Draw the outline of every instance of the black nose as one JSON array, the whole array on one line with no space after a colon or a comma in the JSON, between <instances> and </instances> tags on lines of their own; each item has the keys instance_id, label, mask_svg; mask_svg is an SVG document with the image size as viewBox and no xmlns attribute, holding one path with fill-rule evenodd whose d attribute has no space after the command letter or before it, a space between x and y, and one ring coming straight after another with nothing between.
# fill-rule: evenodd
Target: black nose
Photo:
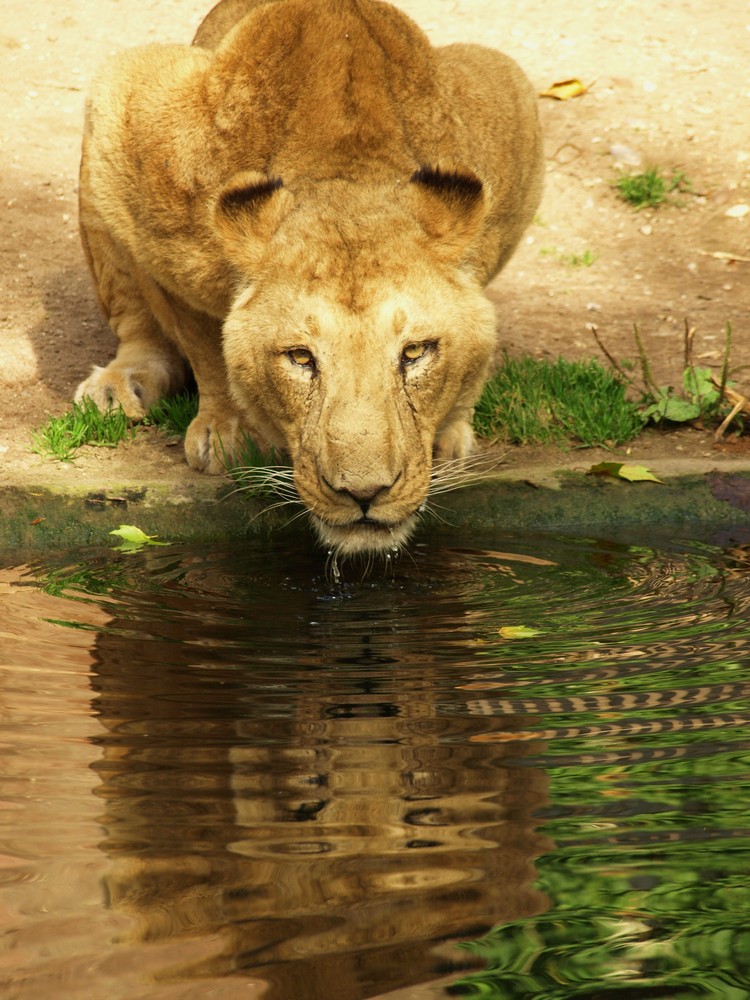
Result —
<instances>
[{"instance_id":1,"label":"black nose","mask_svg":"<svg viewBox=\"0 0 750 1000\"><path fill-rule=\"evenodd\" d=\"M358 488L343 486L336 487L323 476L323 481L330 490L340 496L351 498L359 507L364 517L366 517L372 504L377 497L391 488L399 477L397 475L393 482L385 483L372 482L364 484Z\"/></svg>"},{"instance_id":2,"label":"black nose","mask_svg":"<svg viewBox=\"0 0 750 1000\"><path fill-rule=\"evenodd\" d=\"M367 490L362 490L342 489L336 492L350 497L357 503L361 510L364 517L366 517L372 503L376 497L389 488L390 484L378 486Z\"/></svg>"}]
</instances>

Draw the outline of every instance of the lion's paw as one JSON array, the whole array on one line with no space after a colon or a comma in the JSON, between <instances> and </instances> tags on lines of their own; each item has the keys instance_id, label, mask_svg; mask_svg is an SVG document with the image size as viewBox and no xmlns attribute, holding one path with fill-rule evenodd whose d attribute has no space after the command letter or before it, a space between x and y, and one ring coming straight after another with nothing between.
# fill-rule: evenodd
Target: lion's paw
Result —
<instances>
[{"instance_id":1,"label":"lion's paw","mask_svg":"<svg viewBox=\"0 0 750 1000\"><path fill-rule=\"evenodd\" d=\"M188 429L185 440L185 454L189 465L198 471L213 475L225 473L234 463L246 443L247 433L239 417L232 415L219 416L209 410L201 410L191 423Z\"/></svg>"},{"instance_id":2,"label":"lion's paw","mask_svg":"<svg viewBox=\"0 0 750 1000\"><path fill-rule=\"evenodd\" d=\"M470 423L464 420L458 420L448 426L437 435L434 446L433 453L435 461L444 461L459 460L467 457L472 454L475 448L475 439L474 432Z\"/></svg>"},{"instance_id":3,"label":"lion's paw","mask_svg":"<svg viewBox=\"0 0 750 1000\"><path fill-rule=\"evenodd\" d=\"M166 372L143 370L118 365L116 361L105 367L95 366L90 376L78 385L74 398L79 403L85 398L90 398L102 412L120 406L128 417L134 420L142 420L150 408L169 390L171 380Z\"/></svg>"}]
</instances>

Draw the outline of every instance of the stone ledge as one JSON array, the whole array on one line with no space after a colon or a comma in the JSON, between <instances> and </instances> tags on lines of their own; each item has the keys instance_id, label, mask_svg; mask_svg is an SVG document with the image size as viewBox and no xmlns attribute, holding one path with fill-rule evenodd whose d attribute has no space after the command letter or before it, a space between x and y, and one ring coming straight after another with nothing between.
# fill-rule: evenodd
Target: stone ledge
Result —
<instances>
[{"instance_id":1,"label":"stone ledge","mask_svg":"<svg viewBox=\"0 0 750 1000\"><path fill-rule=\"evenodd\" d=\"M750 470L694 470L680 474L663 475L663 484L647 482L632 483L587 475L579 471L532 468L507 470L480 485L439 497L435 505L439 516L424 519L430 537L453 536L471 533L534 531L601 534L639 526L664 529L750 527ZM183 482L108 485L105 489L93 490L74 486L12 485L0 488L0 546L4 548L45 549L111 543L110 531L123 523L135 524L148 534L173 542L213 542L282 530L290 516L282 510L263 512L271 501L238 495L225 481L190 476ZM307 531L304 519L300 518L286 531Z\"/></svg>"}]
</instances>

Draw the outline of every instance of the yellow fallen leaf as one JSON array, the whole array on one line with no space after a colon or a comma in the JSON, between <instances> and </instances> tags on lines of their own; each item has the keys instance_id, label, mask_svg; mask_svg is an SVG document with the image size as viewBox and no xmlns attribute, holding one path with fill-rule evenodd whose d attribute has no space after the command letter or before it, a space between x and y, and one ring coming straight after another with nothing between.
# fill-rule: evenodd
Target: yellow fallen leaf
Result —
<instances>
[{"instance_id":1,"label":"yellow fallen leaf","mask_svg":"<svg viewBox=\"0 0 750 1000\"><path fill-rule=\"evenodd\" d=\"M659 479L648 469L644 466L612 462L603 462L592 466L589 470L589 474L608 476L621 479L632 482L641 481L649 481L659 483L664 482Z\"/></svg>"},{"instance_id":2,"label":"yellow fallen leaf","mask_svg":"<svg viewBox=\"0 0 750 1000\"><path fill-rule=\"evenodd\" d=\"M551 87L543 91L538 95L541 97L547 97L562 101L583 95L588 91L590 85L583 84L582 81L576 78L566 80L554 83Z\"/></svg>"},{"instance_id":3,"label":"yellow fallen leaf","mask_svg":"<svg viewBox=\"0 0 750 1000\"><path fill-rule=\"evenodd\" d=\"M502 627L498 630L500 637L507 639L526 638L535 636L541 634L540 630L521 625L522 626L508 626Z\"/></svg>"},{"instance_id":4,"label":"yellow fallen leaf","mask_svg":"<svg viewBox=\"0 0 750 1000\"><path fill-rule=\"evenodd\" d=\"M156 540L157 536L149 536L136 526L123 524L117 529L110 531L111 535L118 536L123 539L123 543L116 547L117 551L132 553L140 550L145 546L166 546L170 543Z\"/></svg>"}]
</instances>

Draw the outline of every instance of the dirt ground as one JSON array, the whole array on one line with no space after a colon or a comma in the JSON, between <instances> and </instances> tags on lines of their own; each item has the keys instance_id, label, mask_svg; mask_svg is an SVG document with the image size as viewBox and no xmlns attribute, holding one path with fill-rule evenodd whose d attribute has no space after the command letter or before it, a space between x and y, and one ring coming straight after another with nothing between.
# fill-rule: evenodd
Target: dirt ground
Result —
<instances>
[{"instance_id":1,"label":"dirt ground","mask_svg":"<svg viewBox=\"0 0 750 1000\"><path fill-rule=\"evenodd\" d=\"M750 47L750 2L743 0L501 0L400 0L436 44L462 39L500 47L519 61L539 91L573 76L591 87L585 95L566 102L539 99L546 139L547 181L543 205L518 254L490 288L504 347L543 356L601 356L587 325L594 323L613 355L634 358L633 325L639 324L658 381L678 383L682 372L684 323L695 326L695 359L719 367L727 323L733 324L732 363L737 368L750 362L750 83L746 72ZM71 467L41 459L29 451L30 430L66 408L76 386L94 363L106 363L116 347L99 316L78 240L76 206L77 171L84 96L89 80L102 59L121 48L154 41L188 42L210 4L201 0L28 0L23 4L5 4L0 29L0 136L2 163L0 266L0 459L4 483L195 475L183 465L179 447L169 449L152 437L116 451L92 450ZM636 212L617 198L611 184L619 166L679 169L692 182L692 192L657 210ZM717 466L743 455L744 441L716 448L707 434L695 431L644 440L635 448L654 464L679 452ZM750 369L736 373L739 391L750 391Z\"/></svg>"}]
</instances>

